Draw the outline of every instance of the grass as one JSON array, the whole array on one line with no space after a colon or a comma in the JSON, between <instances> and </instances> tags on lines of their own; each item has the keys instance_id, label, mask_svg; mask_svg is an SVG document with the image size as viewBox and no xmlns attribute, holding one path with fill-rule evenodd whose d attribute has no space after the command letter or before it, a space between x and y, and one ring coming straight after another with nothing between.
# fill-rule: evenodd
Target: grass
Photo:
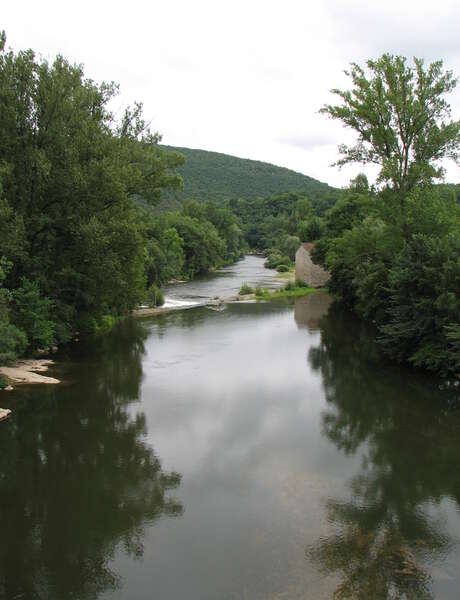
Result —
<instances>
[{"instance_id":1,"label":"grass","mask_svg":"<svg viewBox=\"0 0 460 600\"><path fill-rule=\"evenodd\" d=\"M257 300L268 300L282 298L299 297L307 295L314 292L318 291L318 288L300 287L293 285L286 289L271 291L266 289L262 290L262 293L256 295Z\"/></svg>"},{"instance_id":2,"label":"grass","mask_svg":"<svg viewBox=\"0 0 460 600\"><path fill-rule=\"evenodd\" d=\"M293 264L292 267L286 272L277 272L276 276L276 279L280 279L291 280L295 277L294 273L295 267Z\"/></svg>"},{"instance_id":3,"label":"grass","mask_svg":"<svg viewBox=\"0 0 460 600\"><path fill-rule=\"evenodd\" d=\"M254 289L247 284L248 283L243 283L239 291L239 295L247 295L252 294L254 293Z\"/></svg>"}]
</instances>

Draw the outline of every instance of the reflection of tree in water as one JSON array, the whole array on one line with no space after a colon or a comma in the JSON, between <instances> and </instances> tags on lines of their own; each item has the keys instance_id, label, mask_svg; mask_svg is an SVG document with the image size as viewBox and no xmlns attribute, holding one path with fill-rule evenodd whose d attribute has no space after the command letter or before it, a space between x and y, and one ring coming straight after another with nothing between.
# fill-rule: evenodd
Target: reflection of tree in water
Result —
<instances>
[{"instance_id":1,"label":"reflection of tree in water","mask_svg":"<svg viewBox=\"0 0 460 600\"><path fill-rule=\"evenodd\" d=\"M320 346L311 350L309 360L311 366L322 374L329 409L322 416L324 433L336 446L347 454L354 454L361 445L365 451L361 472L350 483L352 498L347 501L328 500L326 504L329 521L339 530L336 534L321 539L307 550L307 556L326 573L341 572L341 582L334 593L336 598L378 599L395 598L419 599L432 598L430 574L424 565L448 552L453 543L442 529L442 523L427 514L426 505L447 497L454 498L460 505L460 479L451 475L460 472L460 457L458 450L459 413L455 403L441 395L429 378L419 378L413 373L395 367L382 367L382 361L375 361L375 348L359 325L333 309L323 324Z\"/></svg>"},{"instance_id":2,"label":"reflection of tree in water","mask_svg":"<svg viewBox=\"0 0 460 600\"><path fill-rule=\"evenodd\" d=\"M15 418L0 433L0 597L10 599L96 598L101 592L121 585L118 576L110 568L109 563L120 546L129 556L138 557L143 553L144 528L163 515L181 515L182 505L167 494L180 484L180 474L163 472L160 461L145 441L146 427L144 415L130 416L127 404L138 398L141 379L144 329L128 322L118 333L96 342L91 361L78 362L71 374L78 384L17 392Z\"/></svg>"}]
</instances>

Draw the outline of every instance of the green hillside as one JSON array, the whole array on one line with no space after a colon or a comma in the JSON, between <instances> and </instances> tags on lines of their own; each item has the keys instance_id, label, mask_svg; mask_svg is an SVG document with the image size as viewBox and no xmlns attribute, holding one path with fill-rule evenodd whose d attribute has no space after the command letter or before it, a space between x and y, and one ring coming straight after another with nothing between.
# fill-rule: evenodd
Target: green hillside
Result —
<instances>
[{"instance_id":1,"label":"green hillside","mask_svg":"<svg viewBox=\"0 0 460 600\"><path fill-rule=\"evenodd\" d=\"M337 190L324 183L289 169L258 161L240 158L220 153L202 150L168 146L161 146L168 150L180 152L185 158L185 164L178 169L184 181L184 188L182 192L169 193L165 195L166 204L170 206L192 198L196 199L221 202L230 198L247 198L264 197L288 191L300 191L306 194L313 200L317 198L326 199L329 195L333 203L337 197Z\"/></svg>"}]
</instances>

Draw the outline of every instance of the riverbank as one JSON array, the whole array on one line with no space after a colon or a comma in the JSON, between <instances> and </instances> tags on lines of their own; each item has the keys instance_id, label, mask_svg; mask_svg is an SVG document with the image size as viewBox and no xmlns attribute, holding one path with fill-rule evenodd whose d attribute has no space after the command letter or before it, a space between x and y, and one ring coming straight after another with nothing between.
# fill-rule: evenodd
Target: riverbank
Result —
<instances>
[{"instance_id":1,"label":"riverbank","mask_svg":"<svg viewBox=\"0 0 460 600\"><path fill-rule=\"evenodd\" d=\"M325 291L320 288L296 287L271 291L264 288L260 293L254 292L243 294L238 294L224 298L217 297L206 302L189 305L161 307L152 307L154 308L145 307L133 310L131 314L134 318L139 318L155 316L172 312L185 310L202 306L206 307L217 307L225 305L223 304L243 303L274 300L284 298L293 298L302 297L318 291Z\"/></svg>"},{"instance_id":2,"label":"riverbank","mask_svg":"<svg viewBox=\"0 0 460 600\"><path fill-rule=\"evenodd\" d=\"M10 387L12 383L19 384L56 384L60 383L60 380L40 374L48 370L50 365L54 364L54 361L50 359L23 359L18 361L11 366L4 366L0 367L0 373L6 380Z\"/></svg>"},{"instance_id":3,"label":"riverbank","mask_svg":"<svg viewBox=\"0 0 460 600\"><path fill-rule=\"evenodd\" d=\"M269 300L281 298L293 298L302 297L320 291L325 292L324 288L297 287L293 287L288 289L283 289L274 291L264 290L259 294L255 294L256 300Z\"/></svg>"}]
</instances>

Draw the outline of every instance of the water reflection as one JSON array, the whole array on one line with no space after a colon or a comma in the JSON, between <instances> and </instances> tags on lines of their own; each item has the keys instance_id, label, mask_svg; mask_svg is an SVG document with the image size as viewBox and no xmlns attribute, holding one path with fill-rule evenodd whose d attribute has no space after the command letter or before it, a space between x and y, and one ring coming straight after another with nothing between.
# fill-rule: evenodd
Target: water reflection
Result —
<instances>
[{"instance_id":1,"label":"water reflection","mask_svg":"<svg viewBox=\"0 0 460 600\"><path fill-rule=\"evenodd\" d=\"M129 403L138 398L142 376L141 359L144 352L145 331L138 323L126 323L115 336L104 336L92 346L91 355L83 345L77 352L87 358L68 356L73 363L66 372L78 383L43 389L26 388L13 394L14 417L0 433L0 597L7 599L37 599L94 598L104 591L118 588L121 580L109 565L119 547L130 557L142 557L145 528L162 515L181 515L184 507L168 493L180 484L180 474L163 472L160 460L145 440L146 430L145 416L141 412L133 419L128 412Z\"/></svg>"},{"instance_id":2,"label":"water reflection","mask_svg":"<svg viewBox=\"0 0 460 600\"><path fill-rule=\"evenodd\" d=\"M393 368L393 391L388 392L388 368L383 376L379 371L380 362L374 360L376 351L364 329L333 308L327 320L323 321L320 345L309 352L309 364L322 375L328 409L322 413L323 433L346 454L363 453L361 470L349 483L351 496L344 500L331 498L326 501L326 509L334 533L309 546L307 555L325 574L339 574L340 582L335 591L335 598L379 599L396 598L421 599L433 597L431 572L432 564L446 555L456 541L449 534L438 515L436 519L429 507L435 505L439 516L441 502L451 498L458 508L460 501L460 479L452 474L460 473L460 456L458 449L459 412L455 402L448 404L430 379L421 382L403 369Z\"/></svg>"},{"instance_id":3,"label":"water reflection","mask_svg":"<svg viewBox=\"0 0 460 600\"><path fill-rule=\"evenodd\" d=\"M322 291L318 291L303 297L296 298L294 309L294 318L299 329L306 328L308 331L313 332L318 330L321 319L328 313L332 300L330 295Z\"/></svg>"}]
</instances>

